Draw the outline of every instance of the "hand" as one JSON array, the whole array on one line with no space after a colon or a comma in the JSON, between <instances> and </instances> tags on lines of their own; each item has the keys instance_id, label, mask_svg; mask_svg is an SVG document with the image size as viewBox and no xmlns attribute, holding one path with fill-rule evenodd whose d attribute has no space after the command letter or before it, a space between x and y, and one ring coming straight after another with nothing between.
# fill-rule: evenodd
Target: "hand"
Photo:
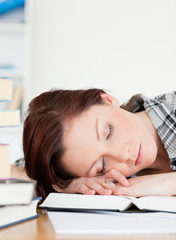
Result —
<instances>
[{"instance_id":1,"label":"hand","mask_svg":"<svg viewBox=\"0 0 176 240\"><path fill-rule=\"evenodd\" d=\"M74 178L71 182L66 188L62 189L55 185L53 186L56 191L66 193L80 193L90 195L98 194L103 195L112 195L110 194L117 195L121 195L122 193L120 189L119 191L119 187L113 182L117 182L120 184L118 185L127 186L129 185L128 181L121 173L114 169L112 169L102 176L93 177L89 178L90 177L84 177Z\"/></svg>"},{"instance_id":2,"label":"hand","mask_svg":"<svg viewBox=\"0 0 176 240\"><path fill-rule=\"evenodd\" d=\"M173 173L168 173L149 175L141 176L128 179L129 183L130 183L128 187L124 187L118 183L115 185L119 188L118 189L122 191L123 195L133 196L138 197L149 195L162 195L169 196L176 195L176 172L171 172Z\"/></svg>"}]
</instances>

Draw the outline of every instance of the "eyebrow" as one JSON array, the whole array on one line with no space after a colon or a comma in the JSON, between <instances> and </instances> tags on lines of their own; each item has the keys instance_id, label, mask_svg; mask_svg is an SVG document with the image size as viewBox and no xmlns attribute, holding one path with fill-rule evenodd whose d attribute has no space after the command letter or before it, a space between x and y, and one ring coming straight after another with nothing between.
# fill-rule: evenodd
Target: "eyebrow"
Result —
<instances>
[{"instance_id":1,"label":"eyebrow","mask_svg":"<svg viewBox=\"0 0 176 240\"><path fill-rule=\"evenodd\" d=\"M95 123L95 129L98 141L100 141L100 137L98 129L98 116ZM92 168L96 163L98 160L98 159L94 161L87 173L87 175L88 175Z\"/></svg>"},{"instance_id":2,"label":"eyebrow","mask_svg":"<svg viewBox=\"0 0 176 240\"><path fill-rule=\"evenodd\" d=\"M98 129L98 116L95 123L95 125L96 133L98 141L100 141L100 137Z\"/></svg>"}]
</instances>

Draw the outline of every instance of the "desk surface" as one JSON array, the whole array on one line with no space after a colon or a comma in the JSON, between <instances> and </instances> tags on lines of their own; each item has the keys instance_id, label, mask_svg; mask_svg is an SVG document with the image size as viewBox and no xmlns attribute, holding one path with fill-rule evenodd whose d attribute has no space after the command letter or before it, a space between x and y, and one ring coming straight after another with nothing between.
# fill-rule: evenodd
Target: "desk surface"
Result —
<instances>
[{"instance_id":1,"label":"desk surface","mask_svg":"<svg viewBox=\"0 0 176 240\"><path fill-rule=\"evenodd\" d=\"M20 240L54 240L58 239L63 240L67 240L71 239L74 240L78 239L85 240L94 239L98 240L101 239L116 240L114 239L123 240L139 240L137 239L144 240L148 239L157 240L176 240L176 234L174 235L130 235L132 236L126 235L122 236L118 235L114 236L106 236L108 235L100 236L60 236L55 234L47 215L39 212L40 216L39 218L35 219L22 223L13 226L0 230L0 239L7 240L13 240L11 239Z\"/></svg>"}]
</instances>

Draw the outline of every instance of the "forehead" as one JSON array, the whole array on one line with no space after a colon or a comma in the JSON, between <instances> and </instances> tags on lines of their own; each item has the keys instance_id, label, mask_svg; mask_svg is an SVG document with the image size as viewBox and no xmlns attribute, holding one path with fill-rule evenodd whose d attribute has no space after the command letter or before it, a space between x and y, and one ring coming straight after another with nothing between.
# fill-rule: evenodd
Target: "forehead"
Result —
<instances>
[{"instance_id":1,"label":"forehead","mask_svg":"<svg viewBox=\"0 0 176 240\"><path fill-rule=\"evenodd\" d=\"M105 104L101 105L96 105L91 107L87 110L83 112L69 121L67 124L67 126L64 135L64 146L67 147L71 145L72 139L76 139L78 140L83 138L81 137L85 137L85 133L91 133L90 129L92 129L92 127L95 131L95 125L98 117L99 118L103 118L107 112L107 108L109 108L110 107Z\"/></svg>"}]
</instances>

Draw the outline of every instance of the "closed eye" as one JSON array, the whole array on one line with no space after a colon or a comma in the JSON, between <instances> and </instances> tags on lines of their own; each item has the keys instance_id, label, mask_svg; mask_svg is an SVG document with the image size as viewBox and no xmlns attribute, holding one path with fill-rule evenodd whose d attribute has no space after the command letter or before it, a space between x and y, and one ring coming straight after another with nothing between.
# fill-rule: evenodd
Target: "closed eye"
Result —
<instances>
[{"instance_id":1,"label":"closed eye","mask_svg":"<svg viewBox=\"0 0 176 240\"><path fill-rule=\"evenodd\" d=\"M99 175L103 175L105 172L105 161L104 157L101 158L102 162L102 168L98 173Z\"/></svg>"},{"instance_id":2,"label":"closed eye","mask_svg":"<svg viewBox=\"0 0 176 240\"><path fill-rule=\"evenodd\" d=\"M111 124L109 124L109 131L107 136L106 139L107 140L111 138L113 134L114 130L114 126Z\"/></svg>"}]
</instances>

